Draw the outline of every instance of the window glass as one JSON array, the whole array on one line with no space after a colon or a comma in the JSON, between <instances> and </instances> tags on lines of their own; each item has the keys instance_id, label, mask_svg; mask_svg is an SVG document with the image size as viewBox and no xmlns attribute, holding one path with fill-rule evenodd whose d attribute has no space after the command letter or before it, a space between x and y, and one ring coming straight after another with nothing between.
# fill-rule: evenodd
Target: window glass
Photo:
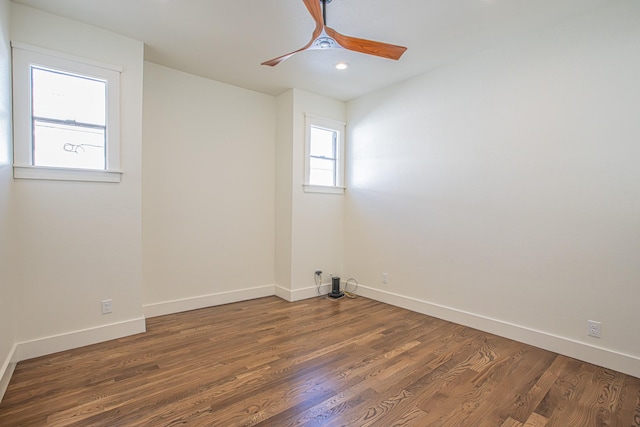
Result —
<instances>
[{"instance_id":1,"label":"window glass","mask_svg":"<svg viewBox=\"0 0 640 427\"><path fill-rule=\"evenodd\" d=\"M312 126L311 128L310 155L316 157L335 158L335 142L336 132L331 130L324 129Z\"/></svg>"},{"instance_id":2,"label":"window glass","mask_svg":"<svg viewBox=\"0 0 640 427\"><path fill-rule=\"evenodd\" d=\"M34 144L33 153L35 166L43 166L88 169L105 169L105 129L94 129L86 127L51 123L34 119Z\"/></svg>"},{"instance_id":3,"label":"window glass","mask_svg":"<svg viewBox=\"0 0 640 427\"><path fill-rule=\"evenodd\" d=\"M335 169L335 161L331 160L315 158L310 158L310 175L309 179L310 185L331 186L336 186L335 180L336 178Z\"/></svg>"},{"instance_id":4,"label":"window glass","mask_svg":"<svg viewBox=\"0 0 640 427\"><path fill-rule=\"evenodd\" d=\"M33 166L43 166L106 170L106 82L99 80L48 69L32 67L31 79L32 83L32 94Z\"/></svg>"},{"instance_id":5,"label":"window glass","mask_svg":"<svg viewBox=\"0 0 640 427\"><path fill-rule=\"evenodd\" d=\"M310 157L309 164L310 170L309 181L309 185L332 186L336 186L336 144L337 132L330 130L311 126L310 133Z\"/></svg>"},{"instance_id":6,"label":"window glass","mask_svg":"<svg viewBox=\"0 0 640 427\"><path fill-rule=\"evenodd\" d=\"M106 81L62 72L50 69L45 69L37 67L32 67L32 80L33 116L62 120L69 120L103 126L106 124Z\"/></svg>"}]
</instances>

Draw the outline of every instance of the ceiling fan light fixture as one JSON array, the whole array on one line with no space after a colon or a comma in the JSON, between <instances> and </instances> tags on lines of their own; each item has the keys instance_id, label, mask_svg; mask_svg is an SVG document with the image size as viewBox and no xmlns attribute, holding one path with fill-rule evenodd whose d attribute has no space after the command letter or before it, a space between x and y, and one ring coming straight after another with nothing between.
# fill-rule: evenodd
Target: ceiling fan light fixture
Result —
<instances>
[{"instance_id":1,"label":"ceiling fan light fixture","mask_svg":"<svg viewBox=\"0 0 640 427\"><path fill-rule=\"evenodd\" d=\"M334 46L335 42L334 40L328 37L320 37L316 42L316 44L319 48L324 49L332 48Z\"/></svg>"}]
</instances>

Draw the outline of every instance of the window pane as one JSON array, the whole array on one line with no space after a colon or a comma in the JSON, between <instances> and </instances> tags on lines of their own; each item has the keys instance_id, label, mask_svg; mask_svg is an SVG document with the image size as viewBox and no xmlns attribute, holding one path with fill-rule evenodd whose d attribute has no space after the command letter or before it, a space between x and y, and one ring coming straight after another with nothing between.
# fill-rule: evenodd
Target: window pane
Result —
<instances>
[{"instance_id":1,"label":"window pane","mask_svg":"<svg viewBox=\"0 0 640 427\"><path fill-rule=\"evenodd\" d=\"M334 186L336 185L335 176L335 161L331 160L314 158L310 158L310 170L309 185Z\"/></svg>"},{"instance_id":2,"label":"window pane","mask_svg":"<svg viewBox=\"0 0 640 427\"><path fill-rule=\"evenodd\" d=\"M33 164L37 166L45 166L88 169L106 169L106 81L66 73L49 69L31 67L32 82Z\"/></svg>"},{"instance_id":3,"label":"window pane","mask_svg":"<svg viewBox=\"0 0 640 427\"><path fill-rule=\"evenodd\" d=\"M41 166L61 167L87 169L106 169L105 136L105 130L86 127L51 123L34 120L34 165Z\"/></svg>"},{"instance_id":4,"label":"window pane","mask_svg":"<svg viewBox=\"0 0 640 427\"><path fill-rule=\"evenodd\" d=\"M106 82L99 80L33 67L32 72L32 86L33 116L61 120L73 120L77 122L93 124L104 126L106 122Z\"/></svg>"},{"instance_id":5,"label":"window pane","mask_svg":"<svg viewBox=\"0 0 640 427\"><path fill-rule=\"evenodd\" d=\"M335 142L336 132L331 130L324 129L311 126L310 129L310 156L320 157L335 158Z\"/></svg>"}]
</instances>

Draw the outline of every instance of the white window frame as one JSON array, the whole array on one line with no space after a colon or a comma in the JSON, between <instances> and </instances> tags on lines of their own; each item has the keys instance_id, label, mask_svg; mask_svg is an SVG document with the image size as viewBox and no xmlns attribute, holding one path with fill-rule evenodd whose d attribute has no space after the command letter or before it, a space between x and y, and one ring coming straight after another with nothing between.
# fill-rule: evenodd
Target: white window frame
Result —
<instances>
[{"instance_id":1,"label":"white window frame","mask_svg":"<svg viewBox=\"0 0 640 427\"><path fill-rule=\"evenodd\" d=\"M12 42L13 81L14 155L14 179L35 179L106 182L120 182L122 173L120 169L120 81L121 67L85 59L62 53L25 44ZM31 117L32 113L31 97L31 66L48 68L79 75L96 78L107 82L106 169L84 169L35 166L32 162L33 138Z\"/></svg>"},{"instance_id":2,"label":"white window frame","mask_svg":"<svg viewBox=\"0 0 640 427\"><path fill-rule=\"evenodd\" d=\"M345 133L346 123L330 119L324 118L308 114L305 114L305 174L303 187L305 192L339 194L344 194L345 186L345 166L344 162L345 144ZM310 159L311 127L321 128L336 132L336 186L322 186L310 184Z\"/></svg>"}]
</instances>

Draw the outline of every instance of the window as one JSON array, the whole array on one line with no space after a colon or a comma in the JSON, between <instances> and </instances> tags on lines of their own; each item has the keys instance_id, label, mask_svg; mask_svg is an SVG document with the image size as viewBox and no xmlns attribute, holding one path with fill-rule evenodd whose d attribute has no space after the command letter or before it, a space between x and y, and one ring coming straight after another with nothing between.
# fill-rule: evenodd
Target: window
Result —
<instances>
[{"instance_id":1,"label":"window","mask_svg":"<svg viewBox=\"0 0 640 427\"><path fill-rule=\"evenodd\" d=\"M306 145L305 168L305 182L304 189L308 192L320 192L342 194L344 190L344 142L345 124L337 121L306 115Z\"/></svg>"},{"instance_id":2,"label":"window","mask_svg":"<svg viewBox=\"0 0 640 427\"><path fill-rule=\"evenodd\" d=\"M100 64L58 53L20 44L12 44L14 75L14 178L119 182L121 173L119 169L119 87L120 68L108 65Z\"/></svg>"}]
</instances>

